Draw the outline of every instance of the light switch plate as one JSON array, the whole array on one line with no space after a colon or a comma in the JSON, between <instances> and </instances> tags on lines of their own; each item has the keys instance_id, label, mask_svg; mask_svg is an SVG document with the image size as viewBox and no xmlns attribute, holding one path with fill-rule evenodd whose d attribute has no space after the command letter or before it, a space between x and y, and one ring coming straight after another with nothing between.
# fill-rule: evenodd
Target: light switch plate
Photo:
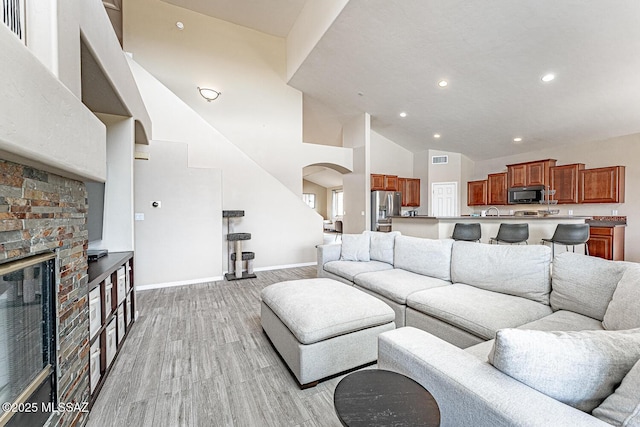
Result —
<instances>
[{"instance_id":1,"label":"light switch plate","mask_svg":"<svg viewBox=\"0 0 640 427\"><path fill-rule=\"evenodd\" d=\"M135 213L135 221L143 221L144 219L144 213Z\"/></svg>"}]
</instances>

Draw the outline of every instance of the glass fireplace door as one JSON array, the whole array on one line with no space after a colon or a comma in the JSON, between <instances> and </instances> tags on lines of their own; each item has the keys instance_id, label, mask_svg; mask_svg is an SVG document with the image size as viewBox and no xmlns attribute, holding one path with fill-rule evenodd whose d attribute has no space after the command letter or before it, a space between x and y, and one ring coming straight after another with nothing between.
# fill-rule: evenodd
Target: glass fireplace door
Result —
<instances>
[{"instance_id":1,"label":"glass fireplace door","mask_svg":"<svg viewBox=\"0 0 640 427\"><path fill-rule=\"evenodd\" d=\"M0 402L13 404L16 408L38 396L37 404L55 401L54 373L55 359L55 317L54 288L55 254L44 254L5 264L0 264ZM11 418L23 411L16 410L0 413L0 425L15 424ZM44 385L50 390L43 395L42 390Z\"/></svg>"}]
</instances>

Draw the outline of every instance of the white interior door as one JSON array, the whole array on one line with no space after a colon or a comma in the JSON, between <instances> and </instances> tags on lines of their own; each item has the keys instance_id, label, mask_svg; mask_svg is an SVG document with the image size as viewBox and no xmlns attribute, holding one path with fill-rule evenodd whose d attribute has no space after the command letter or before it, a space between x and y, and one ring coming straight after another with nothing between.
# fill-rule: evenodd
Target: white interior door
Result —
<instances>
[{"instance_id":1,"label":"white interior door","mask_svg":"<svg viewBox=\"0 0 640 427\"><path fill-rule=\"evenodd\" d=\"M440 217L445 216L458 216L458 197L457 182L440 182L438 183L432 183L432 216Z\"/></svg>"}]
</instances>

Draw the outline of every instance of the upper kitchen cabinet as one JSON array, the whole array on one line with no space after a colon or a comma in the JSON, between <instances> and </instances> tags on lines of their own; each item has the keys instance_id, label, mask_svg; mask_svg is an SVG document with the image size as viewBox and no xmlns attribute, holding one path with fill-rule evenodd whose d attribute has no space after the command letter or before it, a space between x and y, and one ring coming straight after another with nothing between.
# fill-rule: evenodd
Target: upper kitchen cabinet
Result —
<instances>
[{"instance_id":1,"label":"upper kitchen cabinet","mask_svg":"<svg viewBox=\"0 0 640 427\"><path fill-rule=\"evenodd\" d=\"M487 201L489 205L504 205L508 204L507 177L507 171L502 173L496 173L488 175L487 184Z\"/></svg>"},{"instance_id":2,"label":"upper kitchen cabinet","mask_svg":"<svg viewBox=\"0 0 640 427\"><path fill-rule=\"evenodd\" d=\"M556 159L546 159L537 161L507 165L508 185L509 188L516 187L522 187L540 185L544 185L545 186L549 184L549 179L550 168L556 165Z\"/></svg>"},{"instance_id":3,"label":"upper kitchen cabinet","mask_svg":"<svg viewBox=\"0 0 640 427\"><path fill-rule=\"evenodd\" d=\"M466 184L468 184L467 195L467 202L468 206L487 205L487 180L479 180L477 181L470 181Z\"/></svg>"},{"instance_id":4,"label":"upper kitchen cabinet","mask_svg":"<svg viewBox=\"0 0 640 427\"><path fill-rule=\"evenodd\" d=\"M371 174L371 182L370 186L371 191L381 190L394 191L399 191L398 180L398 176L394 175Z\"/></svg>"},{"instance_id":5,"label":"upper kitchen cabinet","mask_svg":"<svg viewBox=\"0 0 640 427\"><path fill-rule=\"evenodd\" d=\"M579 203L623 203L625 190L625 166L614 166L591 169L584 169L579 172Z\"/></svg>"},{"instance_id":6,"label":"upper kitchen cabinet","mask_svg":"<svg viewBox=\"0 0 640 427\"><path fill-rule=\"evenodd\" d=\"M392 175L384 175L384 190L391 191L399 191L398 180L398 176Z\"/></svg>"},{"instance_id":7,"label":"upper kitchen cabinet","mask_svg":"<svg viewBox=\"0 0 640 427\"><path fill-rule=\"evenodd\" d=\"M420 179L414 178L398 178L398 187L402 194L402 207L420 207Z\"/></svg>"},{"instance_id":8,"label":"upper kitchen cabinet","mask_svg":"<svg viewBox=\"0 0 640 427\"><path fill-rule=\"evenodd\" d=\"M556 199L558 204L574 204L579 203L579 172L584 169L585 165L581 163L577 163L559 166L554 166L550 168L550 179L549 186L551 190L555 190L555 194L551 196L552 201Z\"/></svg>"},{"instance_id":9,"label":"upper kitchen cabinet","mask_svg":"<svg viewBox=\"0 0 640 427\"><path fill-rule=\"evenodd\" d=\"M383 190L384 190L384 175L380 174L371 174L371 181L370 186L372 191Z\"/></svg>"}]
</instances>

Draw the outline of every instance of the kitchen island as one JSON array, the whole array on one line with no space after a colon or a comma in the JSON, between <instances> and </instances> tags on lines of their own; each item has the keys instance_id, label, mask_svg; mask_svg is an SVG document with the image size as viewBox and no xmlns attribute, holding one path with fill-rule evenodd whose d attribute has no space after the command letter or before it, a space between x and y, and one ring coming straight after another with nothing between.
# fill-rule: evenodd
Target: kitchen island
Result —
<instances>
[{"instance_id":1,"label":"kitchen island","mask_svg":"<svg viewBox=\"0 0 640 427\"><path fill-rule=\"evenodd\" d=\"M501 222L514 224L523 223L529 224L529 244L541 244L542 238L551 238L558 224L581 224L592 218L588 216L573 216L559 215L537 216L493 215L495 216L469 216L447 217L417 216L392 216L392 231L398 231L404 235L436 239L450 238L456 223L480 223L482 236L480 241L488 244L490 239L496 236ZM583 245L576 247L576 252L584 253ZM555 249L560 249L561 244Z\"/></svg>"}]
</instances>

